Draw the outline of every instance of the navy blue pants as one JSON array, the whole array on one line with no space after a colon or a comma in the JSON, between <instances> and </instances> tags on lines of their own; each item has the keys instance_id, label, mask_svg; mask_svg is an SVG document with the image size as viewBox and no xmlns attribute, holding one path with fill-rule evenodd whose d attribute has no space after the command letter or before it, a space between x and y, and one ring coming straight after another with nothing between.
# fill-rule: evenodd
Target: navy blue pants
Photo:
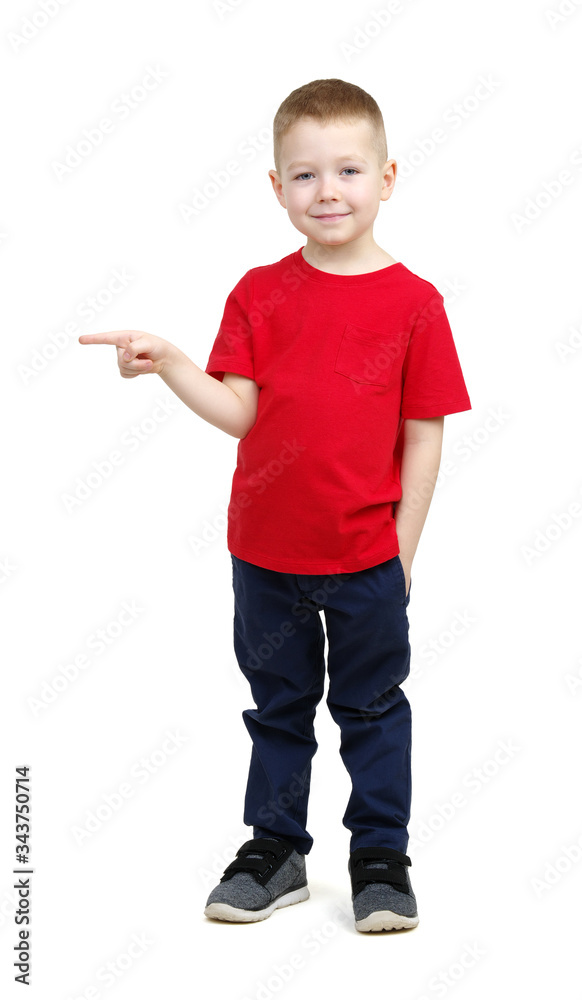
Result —
<instances>
[{"instance_id":1,"label":"navy blue pants","mask_svg":"<svg viewBox=\"0 0 582 1000\"><path fill-rule=\"evenodd\" d=\"M240 559L231 553L233 570L235 654L240 668L249 681L256 708L241 713L253 744L244 807L244 823L253 826L253 837L278 835L289 840L300 853L308 854L314 842L306 827L312 759L318 747L314 731L315 710L323 695L325 677L323 611L328 641L328 709L340 729L340 755L351 779L352 789L342 823L351 832L350 851L369 846L385 846L406 853L411 800L411 706L400 687L410 670L407 608L409 603L403 566L399 556L358 572L329 575L307 575L273 571Z\"/></svg>"}]
</instances>

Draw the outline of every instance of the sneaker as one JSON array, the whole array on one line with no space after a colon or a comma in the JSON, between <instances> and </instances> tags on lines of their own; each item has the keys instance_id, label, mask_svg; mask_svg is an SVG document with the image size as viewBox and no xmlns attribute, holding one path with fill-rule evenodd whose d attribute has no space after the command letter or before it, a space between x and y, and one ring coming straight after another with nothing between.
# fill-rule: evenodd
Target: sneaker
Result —
<instances>
[{"instance_id":1,"label":"sneaker","mask_svg":"<svg viewBox=\"0 0 582 1000\"><path fill-rule=\"evenodd\" d=\"M227 866L219 883L210 893L204 912L209 918L238 922L251 922L266 919L276 909L308 899L310 894L307 885L305 861L305 855L298 853L290 842L282 838L255 838L246 842L240 847L234 860Z\"/></svg>"},{"instance_id":2,"label":"sneaker","mask_svg":"<svg viewBox=\"0 0 582 1000\"><path fill-rule=\"evenodd\" d=\"M358 849L350 854L348 866L352 888L352 898L357 930L362 932L412 928L418 924L416 901L412 888L408 871L411 862L408 856L391 848L371 847Z\"/></svg>"}]
</instances>

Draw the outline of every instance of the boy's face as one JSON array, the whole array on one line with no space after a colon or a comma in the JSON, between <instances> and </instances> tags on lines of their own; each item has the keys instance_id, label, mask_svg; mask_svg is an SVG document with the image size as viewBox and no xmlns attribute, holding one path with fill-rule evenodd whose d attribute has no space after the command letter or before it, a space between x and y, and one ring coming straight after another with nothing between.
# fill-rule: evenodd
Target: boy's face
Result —
<instances>
[{"instance_id":1,"label":"boy's face","mask_svg":"<svg viewBox=\"0 0 582 1000\"><path fill-rule=\"evenodd\" d=\"M310 119L301 119L282 138L280 154L280 175L275 169L269 172L277 198L286 210L293 225L310 240L328 246L348 243L371 231L379 209L379 203L388 199L393 191L396 175L396 161L391 159L380 167L371 143L370 126L364 119L353 124L335 123L324 126Z\"/></svg>"}]
</instances>

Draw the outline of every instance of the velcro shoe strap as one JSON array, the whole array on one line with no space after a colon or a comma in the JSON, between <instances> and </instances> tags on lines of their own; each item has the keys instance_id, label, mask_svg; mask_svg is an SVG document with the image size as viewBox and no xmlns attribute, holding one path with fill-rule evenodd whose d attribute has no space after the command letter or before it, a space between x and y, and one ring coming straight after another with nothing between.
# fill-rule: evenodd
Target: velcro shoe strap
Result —
<instances>
[{"instance_id":1,"label":"velcro shoe strap","mask_svg":"<svg viewBox=\"0 0 582 1000\"><path fill-rule=\"evenodd\" d=\"M269 852L277 858L290 853L294 846L284 839L278 839L262 837L252 839L244 843L238 850L237 855L243 852L256 853Z\"/></svg>"},{"instance_id":2,"label":"velcro shoe strap","mask_svg":"<svg viewBox=\"0 0 582 1000\"><path fill-rule=\"evenodd\" d=\"M411 859L405 854L394 849L379 847L364 847L358 849L350 854L350 864L353 865L364 859L372 861L396 861L407 866L411 866Z\"/></svg>"},{"instance_id":3,"label":"velcro shoe strap","mask_svg":"<svg viewBox=\"0 0 582 1000\"><path fill-rule=\"evenodd\" d=\"M389 884L399 891L408 893L408 884L403 869L398 863L392 862L388 862L388 868L364 868L359 866L352 877L354 884L354 891L356 892L366 884L380 882Z\"/></svg>"},{"instance_id":4,"label":"velcro shoe strap","mask_svg":"<svg viewBox=\"0 0 582 1000\"><path fill-rule=\"evenodd\" d=\"M284 840L275 840L268 838L256 838L246 842L238 849L236 858L226 867L220 882L224 882L238 872L244 871L252 873L257 881L261 884L265 884L285 862L293 850L293 845ZM249 857L248 854L260 854L267 854L266 858Z\"/></svg>"},{"instance_id":5,"label":"velcro shoe strap","mask_svg":"<svg viewBox=\"0 0 582 1000\"><path fill-rule=\"evenodd\" d=\"M350 855L349 869L354 896L368 884L378 882L389 884L397 890L405 893L409 892L408 883L403 865L411 865L410 858L404 854L393 849L372 847L359 849ZM365 867L365 862L373 862L376 861L386 863L387 868Z\"/></svg>"}]
</instances>

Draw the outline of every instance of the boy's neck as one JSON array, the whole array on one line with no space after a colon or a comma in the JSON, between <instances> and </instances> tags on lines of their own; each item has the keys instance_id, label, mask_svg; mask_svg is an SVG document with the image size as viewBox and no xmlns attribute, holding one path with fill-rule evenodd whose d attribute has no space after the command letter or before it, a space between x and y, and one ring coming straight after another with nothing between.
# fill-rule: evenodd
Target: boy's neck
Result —
<instances>
[{"instance_id":1,"label":"boy's neck","mask_svg":"<svg viewBox=\"0 0 582 1000\"><path fill-rule=\"evenodd\" d=\"M357 240L352 242L335 246L320 244L308 238L307 242L301 251L303 257L307 262L317 269L331 273L348 275L366 273L382 269L396 263L396 260L373 241L363 246Z\"/></svg>"}]
</instances>

